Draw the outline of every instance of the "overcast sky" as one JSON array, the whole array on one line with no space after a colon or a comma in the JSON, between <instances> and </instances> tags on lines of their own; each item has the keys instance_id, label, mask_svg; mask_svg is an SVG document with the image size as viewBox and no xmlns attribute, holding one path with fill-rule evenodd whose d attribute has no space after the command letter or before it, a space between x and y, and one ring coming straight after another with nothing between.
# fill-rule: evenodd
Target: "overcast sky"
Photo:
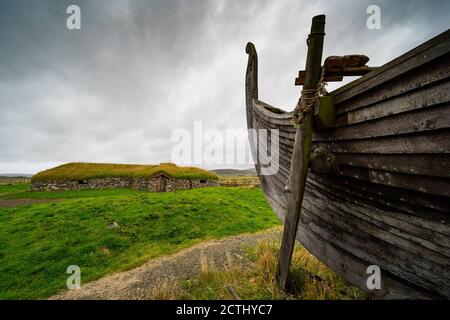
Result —
<instances>
[{"instance_id":1,"label":"overcast sky","mask_svg":"<svg viewBox=\"0 0 450 320\"><path fill-rule=\"evenodd\" d=\"M449 28L450 1L360 1L302 1L298 0L274 1L223 1L219 0L149 1L128 0L52 1L0 0L0 173L32 173L69 161L133 163L156 163L169 161L173 144L170 139L173 130L181 128L192 130L194 121L201 120L205 127L218 129L245 128L244 79L247 60L244 47L249 40L255 44L259 55L259 71L260 99L290 111L298 98L300 88L293 85L297 70L305 68L306 40L312 16L323 13L327 15L324 55L365 54L371 58L369 65L375 66L383 64ZM81 7L81 30L67 30L66 25L66 7L75 3ZM366 26L367 6L375 3L381 7L381 30L369 30Z\"/></svg>"}]
</instances>

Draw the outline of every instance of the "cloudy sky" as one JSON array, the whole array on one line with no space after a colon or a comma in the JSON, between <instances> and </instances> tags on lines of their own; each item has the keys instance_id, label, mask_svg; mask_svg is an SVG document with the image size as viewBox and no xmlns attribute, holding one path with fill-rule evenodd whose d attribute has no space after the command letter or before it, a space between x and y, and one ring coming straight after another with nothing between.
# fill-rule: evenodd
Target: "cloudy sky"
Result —
<instances>
[{"instance_id":1,"label":"cloudy sky","mask_svg":"<svg viewBox=\"0 0 450 320\"><path fill-rule=\"evenodd\" d=\"M327 15L324 55L365 54L371 58L369 65L381 65L449 28L450 2L434 0L422 1L317 1L284 0L276 1L252 0L228 1L219 0L149 1L128 0L50 1L0 0L0 173L33 173L52 166L71 161L133 163L156 163L170 161L172 146L171 135L174 130L184 128L192 131L195 120L202 121L204 127L222 130L245 128L244 79L247 57L244 47L249 40L256 45L259 56L260 99L290 111L298 98L299 88L292 85L297 71L304 68L306 52L305 42L312 16L323 13ZM72 3L81 7L81 30L67 30L66 25L66 9ZM370 30L366 27L367 7L373 3L381 7L381 30Z\"/></svg>"}]
</instances>

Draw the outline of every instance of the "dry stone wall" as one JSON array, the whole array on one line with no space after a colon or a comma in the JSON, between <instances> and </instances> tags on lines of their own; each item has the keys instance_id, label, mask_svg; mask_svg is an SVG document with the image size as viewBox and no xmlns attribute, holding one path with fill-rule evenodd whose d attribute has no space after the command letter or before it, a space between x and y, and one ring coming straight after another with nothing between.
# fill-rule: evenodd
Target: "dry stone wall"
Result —
<instances>
[{"instance_id":1,"label":"dry stone wall","mask_svg":"<svg viewBox=\"0 0 450 320\"><path fill-rule=\"evenodd\" d=\"M196 188L218 186L218 180L182 179L177 179L158 176L159 177L147 178L100 178L84 180L74 181L57 180L53 181L32 181L30 185L30 191L63 191L74 190L97 189L107 189L130 188L155 192L162 191L172 191ZM161 186L161 179L165 179L165 183Z\"/></svg>"}]
</instances>

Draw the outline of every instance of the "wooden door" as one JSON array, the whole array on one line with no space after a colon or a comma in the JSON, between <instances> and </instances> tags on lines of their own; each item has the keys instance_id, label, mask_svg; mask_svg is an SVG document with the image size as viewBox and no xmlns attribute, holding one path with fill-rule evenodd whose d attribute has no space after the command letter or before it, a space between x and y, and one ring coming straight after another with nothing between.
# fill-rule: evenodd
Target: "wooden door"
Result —
<instances>
[{"instance_id":1,"label":"wooden door","mask_svg":"<svg viewBox=\"0 0 450 320\"><path fill-rule=\"evenodd\" d=\"M158 192L166 192L167 186L167 177L163 176L160 176L159 179L159 183Z\"/></svg>"}]
</instances>

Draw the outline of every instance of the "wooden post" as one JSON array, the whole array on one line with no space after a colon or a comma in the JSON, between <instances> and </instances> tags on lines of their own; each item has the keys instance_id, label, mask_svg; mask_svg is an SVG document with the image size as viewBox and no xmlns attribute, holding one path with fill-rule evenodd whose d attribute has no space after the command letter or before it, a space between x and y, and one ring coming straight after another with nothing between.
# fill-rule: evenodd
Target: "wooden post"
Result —
<instances>
[{"instance_id":1,"label":"wooden post","mask_svg":"<svg viewBox=\"0 0 450 320\"><path fill-rule=\"evenodd\" d=\"M309 161L312 139L313 122L311 113L308 113L303 122L297 129L291 164L291 175L289 183L288 205L284 223L284 228L277 273L277 277L279 284L282 288L286 288L286 284L293 251L303 198ZM325 24L325 15L317 15L312 20L311 31L307 41L308 46L308 50L305 71L305 82L302 90L317 88L321 74L321 65Z\"/></svg>"}]
</instances>

